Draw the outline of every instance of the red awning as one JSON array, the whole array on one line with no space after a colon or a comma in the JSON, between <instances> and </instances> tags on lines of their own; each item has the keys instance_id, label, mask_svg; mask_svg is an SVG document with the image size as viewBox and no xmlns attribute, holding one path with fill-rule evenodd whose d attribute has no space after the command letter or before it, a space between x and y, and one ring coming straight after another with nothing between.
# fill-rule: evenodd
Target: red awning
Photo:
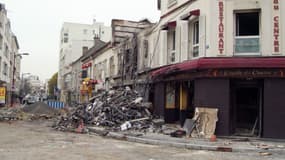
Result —
<instances>
[{"instance_id":1,"label":"red awning","mask_svg":"<svg viewBox=\"0 0 285 160\"><path fill-rule=\"evenodd\" d=\"M200 9L195 9L197 10L193 10L189 12L188 13L181 16L180 19L183 20L189 19L191 16L200 16Z\"/></svg>"},{"instance_id":2,"label":"red awning","mask_svg":"<svg viewBox=\"0 0 285 160\"><path fill-rule=\"evenodd\" d=\"M88 63L86 63L82 65L82 69L84 69L88 68L92 66L92 63L90 62Z\"/></svg>"},{"instance_id":3,"label":"red awning","mask_svg":"<svg viewBox=\"0 0 285 160\"><path fill-rule=\"evenodd\" d=\"M285 57L268 57L252 58L246 57L248 58L202 58L194 60L191 60L180 63L167 66L163 67L152 72L151 75L154 77L162 75L165 75L178 72L191 71L195 70L210 69L226 69L253 68L257 69L262 68L264 69L285 68Z\"/></svg>"}]
</instances>

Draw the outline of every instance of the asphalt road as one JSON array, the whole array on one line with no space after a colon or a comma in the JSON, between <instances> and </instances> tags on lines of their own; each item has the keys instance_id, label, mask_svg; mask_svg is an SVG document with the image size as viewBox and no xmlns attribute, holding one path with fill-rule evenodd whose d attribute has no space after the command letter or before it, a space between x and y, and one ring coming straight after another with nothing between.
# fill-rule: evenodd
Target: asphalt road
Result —
<instances>
[{"instance_id":1,"label":"asphalt road","mask_svg":"<svg viewBox=\"0 0 285 160\"><path fill-rule=\"evenodd\" d=\"M172 148L161 146L157 146L134 143L104 138L93 135L82 134L66 133L55 131L42 122L15 122L13 123L0 123L0 160L135 160L203 160L244 160L248 159L253 160L261 160L265 159L280 160L285 160L285 155L274 154L270 156L261 156L257 153L227 153L203 151L193 151L185 149Z\"/></svg>"}]
</instances>

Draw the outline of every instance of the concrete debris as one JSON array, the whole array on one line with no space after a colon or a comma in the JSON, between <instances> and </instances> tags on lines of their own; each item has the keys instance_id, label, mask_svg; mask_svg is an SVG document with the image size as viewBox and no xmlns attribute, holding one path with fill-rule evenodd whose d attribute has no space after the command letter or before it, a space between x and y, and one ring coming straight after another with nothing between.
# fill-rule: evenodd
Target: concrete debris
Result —
<instances>
[{"instance_id":1,"label":"concrete debris","mask_svg":"<svg viewBox=\"0 0 285 160\"><path fill-rule=\"evenodd\" d=\"M58 114L58 110L55 109L50 107L46 104L42 102L38 102L33 104L25 106L24 106L22 110L27 113L41 115L51 115Z\"/></svg>"},{"instance_id":2,"label":"concrete debris","mask_svg":"<svg viewBox=\"0 0 285 160\"><path fill-rule=\"evenodd\" d=\"M25 106L20 108L20 107L1 108L0 111L0 121L8 121L27 120L31 121L36 120L42 120L51 119L58 116L59 115L59 111L52 108L51 108L44 103L40 102L30 105L25 105Z\"/></svg>"},{"instance_id":3,"label":"concrete debris","mask_svg":"<svg viewBox=\"0 0 285 160\"><path fill-rule=\"evenodd\" d=\"M266 152L260 152L260 155L263 156L268 156L272 155L272 153Z\"/></svg>"},{"instance_id":4,"label":"concrete debris","mask_svg":"<svg viewBox=\"0 0 285 160\"><path fill-rule=\"evenodd\" d=\"M78 127L80 119L85 125L94 126L99 126L107 128L113 131L127 130L129 129L143 131L153 126L152 118L153 118L149 110L152 106L151 103L145 103L140 95L136 91L132 90L128 87L129 88L123 89L113 90L108 92L104 92L92 97L92 103L85 105L80 105L73 111L69 114L61 117L58 122L53 127L58 130L71 130Z\"/></svg>"},{"instance_id":5,"label":"concrete debris","mask_svg":"<svg viewBox=\"0 0 285 160\"><path fill-rule=\"evenodd\" d=\"M277 145L277 148L285 148L284 145Z\"/></svg>"},{"instance_id":6,"label":"concrete debris","mask_svg":"<svg viewBox=\"0 0 285 160\"><path fill-rule=\"evenodd\" d=\"M11 108L2 108L0 111L0 122L3 121L15 121L20 119L20 116L19 116L21 112L19 109Z\"/></svg>"}]
</instances>

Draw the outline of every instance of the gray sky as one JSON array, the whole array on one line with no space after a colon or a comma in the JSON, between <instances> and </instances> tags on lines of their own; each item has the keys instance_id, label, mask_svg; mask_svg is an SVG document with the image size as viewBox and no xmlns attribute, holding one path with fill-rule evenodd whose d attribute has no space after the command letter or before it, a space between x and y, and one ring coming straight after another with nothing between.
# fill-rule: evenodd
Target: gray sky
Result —
<instances>
[{"instance_id":1,"label":"gray sky","mask_svg":"<svg viewBox=\"0 0 285 160\"><path fill-rule=\"evenodd\" d=\"M63 22L71 22L91 24L94 17L99 22L103 22L107 25L110 25L112 18L131 20L140 20L144 18L148 18L153 22L159 21L159 12L156 5L157 0L0 0L0 2L5 4L10 21L11 19L12 30L16 35L18 39L20 47L20 53L29 52L30 56L24 56L22 60L21 71L23 73L31 73L40 76L41 81L49 78L58 71L59 43L60 28Z\"/></svg>"}]
</instances>

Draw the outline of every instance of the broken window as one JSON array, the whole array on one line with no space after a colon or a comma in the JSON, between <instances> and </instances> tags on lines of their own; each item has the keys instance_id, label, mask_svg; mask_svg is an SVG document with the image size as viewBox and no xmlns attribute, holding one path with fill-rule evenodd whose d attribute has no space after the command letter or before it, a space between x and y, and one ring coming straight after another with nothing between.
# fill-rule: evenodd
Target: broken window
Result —
<instances>
[{"instance_id":1,"label":"broken window","mask_svg":"<svg viewBox=\"0 0 285 160\"><path fill-rule=\"evenodd\" d=\"M7 63L4 62L3 74L6 75L8 74L8 67Z\"/></svg>"},{"instance_id":2,"label":"broken window","mask_svg":"<svg viewBox=\"0 0 285 160\"><path fill-rule=\"evenodd\" d=\"M130 62L130 58L131 50L129 49L126 50L125 62L128 63Z\"/></svg>"},{"instance_id":3,"label":"broken window","mask_svg":"<svg viewBox=\"0 0 285 160\"><path fill-rule=\"evenodd\" d=\"M148 40L144 40L143 43L144 54L144 58L147 58L148 56Z\"/></svg>"},{"instance_id":4,"label":"broken window","mask_svg":"<svg viewBox=\"0 0 285 160\"><path fill-rule=\"evenodd\" d=\"M109 62L110 76L114 75L115 67L114 60L114 56L112 56L109 61Z\"/></svg>"},{"instance_id":5,"label":"broken window","mask_svg":"<svg viewBox=\"0 0 285 160\"><path fill-rule=\"evenodd\" d=\"M9 49L6 43L5 45L5 52L4 53L7 58L8 58Z\"/></svg>"},{"instance_id":6,"label":"broken window","mask_svg":"<svg viewBox=\"0 0 285 160\"><path fill-rule=\"evenodd\" d=\"M148 64L148 51L149 47L148 40L144 40L143 43L143 68L147 67L148 66L147 62Z\"/></svg>"},{"instance_id":7,"label":"broken window","mask_svg":"<svg viewBox=\"0 0 285 160\"><path fill-rule=\"evenodd\" d=\"M260 50L260 19L259 12L248 12L244 13L237 13L235 14L236 20L235 30L236 34L235 41L235 54L238 55L246 55L259 54Z\"/></svg>"}]
</instances>

